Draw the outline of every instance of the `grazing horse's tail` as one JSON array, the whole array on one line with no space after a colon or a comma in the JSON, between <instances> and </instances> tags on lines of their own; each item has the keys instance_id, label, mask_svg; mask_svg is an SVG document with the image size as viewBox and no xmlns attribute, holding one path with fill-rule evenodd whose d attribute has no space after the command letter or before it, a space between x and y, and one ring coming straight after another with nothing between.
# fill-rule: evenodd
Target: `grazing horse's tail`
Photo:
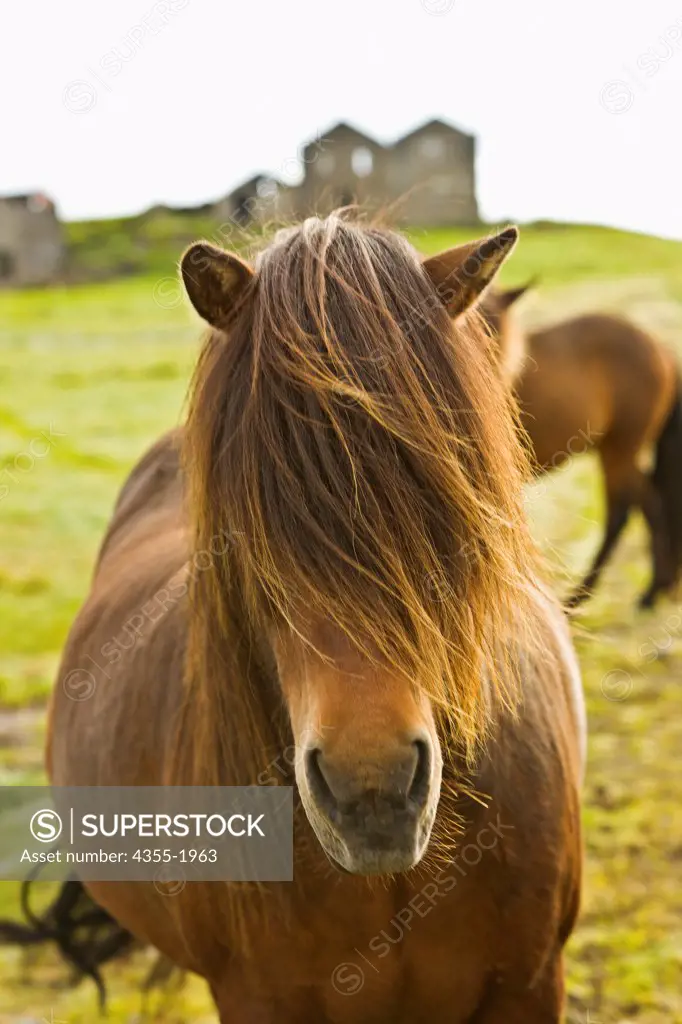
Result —
<instances>
[{"instance_id":1,"label":"grazing horse's tail","mask_svg":"<svg viewBox=\"0 0 682 1024\"><path fill-rule=\"evenodd\" d=\"M679 579L682 568L682 381L678 375L674 401L656 445L655 463L652 478L653 483L663 502L663 509L674 573L674 582Z\"/></svg>"},{"instance_id":2,"label":"grazing horse's tail","mask_svg":"<svg viewBox=\"0 0 682 1024\"><path fill-rule=\"evenodd\" d=\"M21 905L27 924L0 920L0 943L24 946L34 946L52 943L56 946L66 961L74 968L78 978L89 977L97 987L101 1008L105 1007L106 993L100 969L104 964L132 949L135 944L135 938L117 923L106 910L97 905L79 880L69 880L64 883L56 898L41 915L35 914L29 905L29 890L35 874L22 884Z\"/></svg>"}]
</instances>

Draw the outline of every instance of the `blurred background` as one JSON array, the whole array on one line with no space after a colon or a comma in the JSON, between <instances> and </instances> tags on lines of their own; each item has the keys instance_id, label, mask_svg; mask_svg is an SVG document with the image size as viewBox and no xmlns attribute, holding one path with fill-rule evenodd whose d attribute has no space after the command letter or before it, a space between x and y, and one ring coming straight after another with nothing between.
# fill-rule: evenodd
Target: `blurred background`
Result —
<instances>
[{"instance_id":1,"label":"blurred background","mask_svg":"<svg viewBox=\"0 0 682 1024\"><path fill-rule=\"evenodd\" d=\"M538 283L518 307L526 327L585 312L624 313L682 356L682 155L679 112L682 99L682 6L678 3L604 0L559 6L532 0L347 0L342 4L265 0L246 6L203 0L124 0L105 6L66 0L52 6L15 5L0 18L0 785L42 782L45 710L66 632L86 593L95 553L123 478L157 435L179 422L202 327L181 297L175 270L182 247L198 236L247 253L278 223L350 202L378 209L428 254L511 221L522 224L521 241L501 280L512 287L538 274ZM635 516L598 589L577 619L577 641L585 679L591 732L585 819L587 862L583 915L569 948L569 1021L596 1024L682 1022L682 603L665 599L652 613L635 612L634 599L650 572L645 531ZM528 510L561 594L584 572L600 540L603 504L596 462L589 456L574 459L529 489ZM67 988L68 970L53 956L0 949L0 1022L92 1022L98 1013L92 987ZM139 988L151 961L142 953L108 971L111 1023L213 1021L201 983L142 998ZM0 916L18 915L18 884L1 882Z\"/></svg>"}]
</instances>

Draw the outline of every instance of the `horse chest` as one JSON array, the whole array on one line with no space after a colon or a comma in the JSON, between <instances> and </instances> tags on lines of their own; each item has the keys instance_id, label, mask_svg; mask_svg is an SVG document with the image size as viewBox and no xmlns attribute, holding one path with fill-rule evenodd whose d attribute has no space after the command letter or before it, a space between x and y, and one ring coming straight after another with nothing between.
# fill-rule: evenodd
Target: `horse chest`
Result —
<instances>
[{"instance_id":1,"label":"horse chest","mask_svg":"<svg viewBox=\"0 0 682 1024\"><path fill-rule=\"evenodd\" d=\"M422 879L417 886L397 886L389 891L379 883L373 891L364 886L364 900L359 895L353 880L341 885L338 896L321 900L313 911L309 907L285 933L274 929L261 944L263 968L244 991L244 980L249 972L237 959L222 983L223 999L253 1006L253 1024L279 1024L333 1021L339 1024L397 1024L444 1020L457 1024L468 1020L481 999L489 964L489 937L485 934L479 902L477 912L468 893L451 891L441 872L438 882Z\"/></svg>"}]
</instances>

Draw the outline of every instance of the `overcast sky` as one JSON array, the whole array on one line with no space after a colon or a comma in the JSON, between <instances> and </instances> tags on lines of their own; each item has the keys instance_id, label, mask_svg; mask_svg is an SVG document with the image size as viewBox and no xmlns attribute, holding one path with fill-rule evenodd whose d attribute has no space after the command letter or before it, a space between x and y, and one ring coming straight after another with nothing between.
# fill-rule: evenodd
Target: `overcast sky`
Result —
<instances>
[{"instance_id":1,"label":"overcast sky","mask_svg":"<svg viewBox=\"0 0 682 1024\"><path fill-rule=\"evenodd\" d=\"M682 238L682 0L574 0L569 4L540 0L158 0L61 0L6 5L0 16L0 193L41 188L55 198L62 214L70 219L136 212L155 202L187 205L217 198L251 173L265 169L292 179L300 143L342 118L387 142L431 116L444 118L478 135L478 192L482 213L488 220L548 218L605 223Z\"/></svg>"}]
</instances>

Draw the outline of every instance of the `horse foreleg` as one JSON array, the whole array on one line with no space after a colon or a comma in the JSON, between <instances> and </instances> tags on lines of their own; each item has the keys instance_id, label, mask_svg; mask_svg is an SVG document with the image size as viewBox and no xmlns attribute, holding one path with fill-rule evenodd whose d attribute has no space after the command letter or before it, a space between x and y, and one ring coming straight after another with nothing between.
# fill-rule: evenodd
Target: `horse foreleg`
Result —
<instances>
[{"instance_id":1,"label":"horse foreleg","mask_svg":"<svg viewBox=\"0 0 682 1024\"><path fill-rule=\"evenodd\" d=\"M208 983L217 1010L220 1024L300 1024L320 1019L316 1014L310 1017L295 1012L289 1013L286 1008L271 1001L263 994L260 998L238 978L234 976L230 979L223 979L214 983Z\"/></svg>"},{"instance_id":2,"label":"horse foreleg","mask_svg":"<svg viewBox=\"0 0 682 1024\"><path fill-rule=\"evenodd\" d=\"M471 1019L469 1024L559 1024L563 1018L564 998L563 960L560 955L551 962L541 977L531 985L520 989L511 978L501 978L493 980L490 984L482 1004Z\"/></svg>"},{"instance_id":3,"label":"horse foreleg","mask_svg":"<svg viewBox=\"0 0 682 1024\"><path fill-rule=\"evenodd\" d=\"M614 548L627 522L632 505L632 497L630 491L624 491L617 495L607 494L607 521L603 541L588 572L581 583L567 601L568 607L576 607L590 596L604 567Z\"/></svg>"}]
</instances>

